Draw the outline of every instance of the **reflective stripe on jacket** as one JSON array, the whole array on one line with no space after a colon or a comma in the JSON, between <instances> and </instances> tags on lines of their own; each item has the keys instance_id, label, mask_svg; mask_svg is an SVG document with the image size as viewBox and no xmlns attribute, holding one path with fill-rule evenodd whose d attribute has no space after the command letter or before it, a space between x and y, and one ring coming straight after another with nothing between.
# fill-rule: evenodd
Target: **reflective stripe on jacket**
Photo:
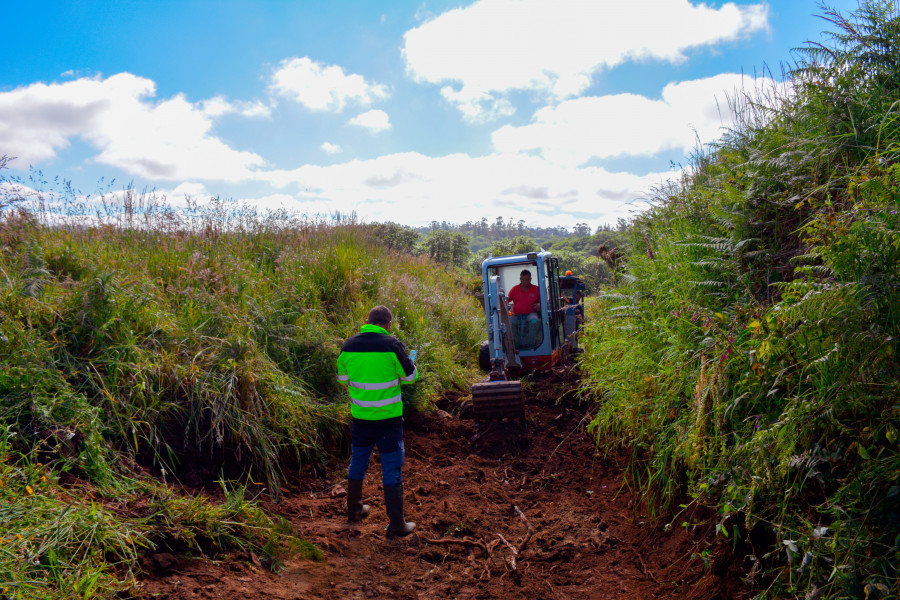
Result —
<instances>
[{"instance_id":1,"label":"reflective stripe on jacket","mask_svg":"<svg viewBox=\"0 0 900 600\"><path fill-rule=\"evenodd\" d=\"M369 420L380 420L402 416L402 407L400 385L415 382L418 376L417 368L410 360L402 343L397 339L389 335L385 329L375 325L367 324L362 326L361 332L345 341L337 362L338 380L347 386L351 400L351 413L354 418Z\"/></svg>"}]
</instances>

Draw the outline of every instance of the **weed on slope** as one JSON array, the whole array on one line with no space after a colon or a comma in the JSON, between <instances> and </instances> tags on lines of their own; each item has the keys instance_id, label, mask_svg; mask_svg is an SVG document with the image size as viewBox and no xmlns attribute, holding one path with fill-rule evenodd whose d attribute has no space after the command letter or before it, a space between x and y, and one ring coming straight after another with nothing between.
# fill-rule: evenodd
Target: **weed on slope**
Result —
<instances>
[{"instance_id":1,"label":"weed on slope","mask_svg":"<svg viewBox=\"0 0 900 600\"><path fill-rule=\"evenodd\" d=\"M257 215L215 200L178 210L153 194L105 194L85 200L66 189L41 193L15 180L3 179L0 216L0 479L0 592L19 598L113 597L131 588L141 553L193 552L207 555L238 547L260 552L271 540L296 539L289 527L262 515L254 502L261 492L277 496L284 481L308 464L318 468L346 444L348 407L333 369L343 339L356 332L372 305L389 304L396 317L395 333L409 348L417 348L423 376L405 398L411 408L425 409L441 389L467 385L481 334L477 306L456 280L428 260L393 252L358 224L309 222L281 214ZM215 501L171 491L182 481L226 490Z\"/></svg>"}]
</instances>

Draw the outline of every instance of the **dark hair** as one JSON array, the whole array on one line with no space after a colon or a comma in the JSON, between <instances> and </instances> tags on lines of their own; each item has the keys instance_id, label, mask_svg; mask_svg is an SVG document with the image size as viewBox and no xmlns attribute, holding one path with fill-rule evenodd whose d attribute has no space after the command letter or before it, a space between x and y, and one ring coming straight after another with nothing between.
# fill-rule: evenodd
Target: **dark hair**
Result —
<instances>
[{"instance_id":1,"label":"dark hair","mask_svg":"<svg viewBox=\"0 0 900 600\"><path fill-rule=\"evenodd\" d=\"M389 325L392 321L392 313L388 307L380 305L371 309L367 318L367 323L383 327Z\"/></svg>"},{"instance_id":2,"label":"dark hair","mask_svg":"<svg viewBox=\"0 0 900 600\"><path fill-rule=\"evenodd\" d=\"M526 269L525 269L521 271L520 276L529 275L527 276L531 277L531 273L530 270Z\"/></svg>"}]
</instances>

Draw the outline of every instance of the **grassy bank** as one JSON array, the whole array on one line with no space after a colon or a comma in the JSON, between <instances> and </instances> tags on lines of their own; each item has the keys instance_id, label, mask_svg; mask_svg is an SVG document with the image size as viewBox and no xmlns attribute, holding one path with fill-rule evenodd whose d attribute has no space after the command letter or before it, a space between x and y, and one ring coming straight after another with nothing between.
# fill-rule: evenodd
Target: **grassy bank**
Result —
<instances>
[{"instance_id":1,"label":"grassy bank","mask_svg":"<svg viewBox=\"0 0 900 600\"><path fill-rule=\"evenodd\" d=\"M259 215L215 201L175 208L156 196L131 192L75 199L65 191L40 191L7 179L0 214L0 452L0 537L0 586L28 598L112 597L116 589L127 588L140 553L155 549L207 551L288 544L291 534L257 510L243 491L277 493L281 482L307 464L319 464L346 445L347 401L335 378L334 364L343 339L359 330L371 305L386 304L394 310L397 336L410 348L417 348L422 378L404 396L411 409L424 409L445 388L467 385L482 332L478 306L447 272L425 259L394 253L362 225L313 223L281 214ZM196 482L224 481L225 505L184 498L164 485L180 479Z\"/></svg>"},{"instance_id":2,"label":"grassy bank","mask_svg":"<svg viewBox=\"0 0 900 600\"><path fill-rule=\"evenodd\" d=\"M900 19L895 4L871 3L850 17L825 14L834 32L829 47L803 50L791 72L792 94L736 98L741 125L714 148L697 156L679 184L659 193L655 207L634 220L623 283L599 299L586 343L587 388L599 402L594 429L636 447L633 475L651 506L680 526L678 501L684 493L717 509L716 529L721 539L748 554L741 566L762 597L897 598L900 555L900 360L900 91Z\"/></svg>"}]
</instances>

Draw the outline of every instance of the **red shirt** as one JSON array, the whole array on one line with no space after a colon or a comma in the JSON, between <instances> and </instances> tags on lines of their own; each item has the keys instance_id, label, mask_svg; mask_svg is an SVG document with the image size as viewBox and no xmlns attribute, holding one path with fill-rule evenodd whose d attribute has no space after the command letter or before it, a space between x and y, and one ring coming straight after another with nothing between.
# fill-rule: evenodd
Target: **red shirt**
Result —
<instances>
[{"instance_id":1,"label":"red shirt","mask_svg":"<svg viewBox=\"0 0 900 600\"><path fill-rule=\"evenodd\" d=\"M508 298L513 302L513 314L518 315L523 315L535 312L532 307L540 302L539 290L538 286L531 284L527 291L522 289L520 285L513 286L508 294Z\"/></svg>"}]
</instances>

